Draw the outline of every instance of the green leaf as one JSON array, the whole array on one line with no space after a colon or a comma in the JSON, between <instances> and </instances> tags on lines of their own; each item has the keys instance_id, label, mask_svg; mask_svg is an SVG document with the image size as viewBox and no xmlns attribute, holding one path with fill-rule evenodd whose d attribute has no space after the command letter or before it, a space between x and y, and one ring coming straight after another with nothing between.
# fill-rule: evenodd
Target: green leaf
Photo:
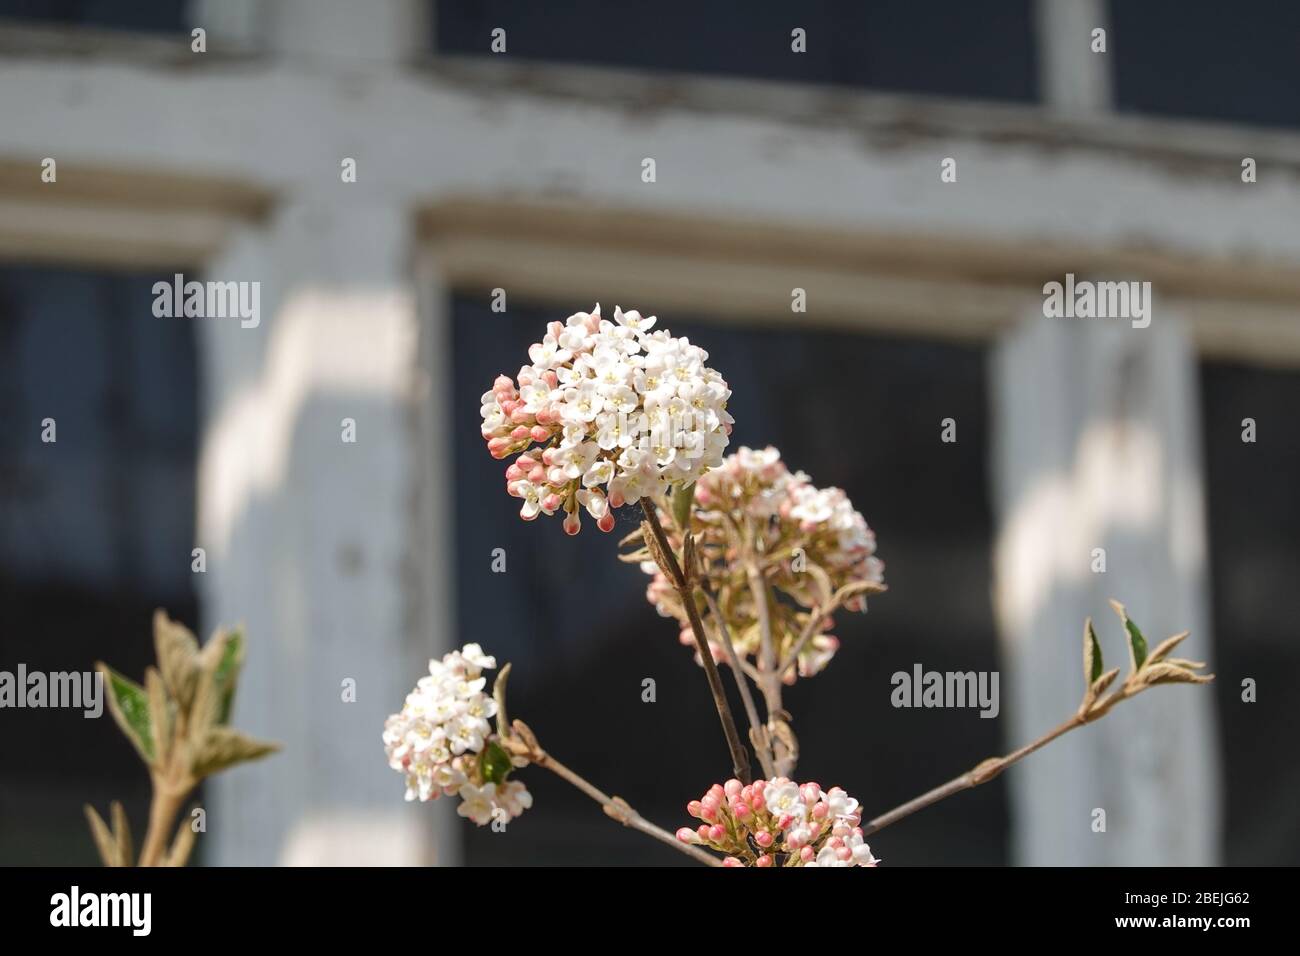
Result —
<instances>
[{"instance_id":1,"label":"green leaf","mask_svg":"<svg viewBox=\"0 0 1300 956\"><path fill-rule=\"evenodd\" d=\"M680 486L674 491L671 503L673 518L678 530L683 532L688 530L694 494L693 484Z\"/></svg>"},{"instance_id":2,"label":"green leaf","mask_svg":"<svg viewBox=\"0 0 1300 956\"><path fill-rule=\"evenodd\" d=\"M505 782L506 778L513 766L510 757L502 747L494 741L489 741L479 755L479 769L484 782L491 782L499 786Z\"/></svg>"},{"instance_id":3,"label":"green leaf","mask_svg":"<svg viewBox=\"0 0 1300 956\"><path fill-rule=\"evenodd\" d=\"M1125 616L1124 623L1129 636L1129 642L1133 657L1134 670L1141 669L1147 657L1147 643L1138 626Z\"/></svg>"},{"instance_id":4,"label":"green leaf","mask_svg":"<svg viewBox=\"0 0 1300 956\"><path fill-rule=\"evenodd\" d=\"M109 709L118 725L140 754L145 763L151 766L154 762L155 752L148 697L142 687L101 662L96 667L102 673L109 692L108 697Z\"/></svg>"},{"instance_id":5,"label":"green leaf","mask_svg":"<svg viewBox=\"0 0 1300 956\"><path fill-rule=\"evenodd\" d=\"M1111 600L1110 605L1121 618L1128 634L1132 665L1134 674L1141 669L1147 658L1148 651L1146 641L1139 628L1129 619L1125 607L1117 601Z\"/></svg>"},{"instance_id":6,"label":"green leaf","mask_svg":"<svg viewBox=\"0 0 1300 956\"><path fill-rule=\"evenodd\" d=\"M1104 672L1103 655L1091 619L1089 617L1085 623L1084 666L1086 683L1090 688Z\"/></svg>"}]
</instances>

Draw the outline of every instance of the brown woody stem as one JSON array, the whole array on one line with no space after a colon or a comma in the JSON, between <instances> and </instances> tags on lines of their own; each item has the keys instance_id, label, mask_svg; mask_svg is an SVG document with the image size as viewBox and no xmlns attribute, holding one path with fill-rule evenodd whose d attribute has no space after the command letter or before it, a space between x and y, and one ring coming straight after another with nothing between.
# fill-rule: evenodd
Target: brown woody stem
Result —
<instances>
[{"instance_id":1,"label":"brown woody stem","mask_svg":"<svg viewBox=\"0 0 1300 956\"><path fill-rule=\"evenodd\" d=\"M139 867L148 867L161 865L173 824L187 793L170 788L164 781L155 778L153 790L148 828L138 861Z\"/></svg>"},{"instance_id":2,"label":"brown woody stem","mask_svg":"<svg viewBox=\"0 0 1300 956\"><path fill-rule=\"evenodd\" d=\"M675 589L686 611L729 749L736 777L747 784L751 781L749 759L741 742L719 673L708 645L706 632L695 603L692 568L692 578L688 578L672 549L659 521L654 502L646 497L639 500L645 518L644 527L649 529L647 543L658 564ZM689 531L685 531L685 547L690 548Z\"/></svg>"},{"instance_id":3,"label":"brown woody stem","mask_svg":"<svg viewBox=\"0 0 1300 956\"><path fill-rule=\"evenodd\" d=\"M759 715L727 625L714 596L702 582L700 588L719 632L720 642L726 651L734 679L739 691L750 726L750 739L764 775L768 780L776 776L771 754L770 737Z\"/></svg>"}]
</instances>

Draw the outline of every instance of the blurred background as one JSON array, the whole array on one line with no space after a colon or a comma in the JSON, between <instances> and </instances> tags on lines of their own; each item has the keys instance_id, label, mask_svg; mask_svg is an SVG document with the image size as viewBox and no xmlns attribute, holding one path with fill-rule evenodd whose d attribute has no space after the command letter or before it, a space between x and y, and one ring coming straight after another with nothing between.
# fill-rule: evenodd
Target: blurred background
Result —
<instances>
[{"instance_id":1,"label":"blurred background","mask_svg":"<svg viewBox=\"0 0 1300 956\"><path fill-rule=\"evenodd\" d=\"M1078 705L1081 621L1092 614L1112 665L1128 656L1106 598L1120 598L1153 641L1190 627L1187 653L1219 674L1212 688L1160 687L982 786L879 832L871 846L888 865L1295 864L1300 861L1300 751L1288 702L1300 678L1300 504L1300 99L1300 9L1281 0L1065 0L802 2L605 4L427 0L0 0L0 670L84 671L103 658L138 680L152 658L151 611L162 606L202 634L242 621L251 640L234 723L285 750L209 783L203 864L677 864L684 858L610 822L589 800L536 770L522 774L537 803L502 834L455 818L453 801L407 806L379 733L432 656L471 640L513 664L510 706L566 764L670 830L688 822L683 805L730 772L703 675L644 598L645 576L613 556L633 521L566 539L556 520L522 524L478 433L478 398L499 371L514 374L546 322L592 306L638 308L704 347L733 388L734 447L775 445L819 484L843 487L877 533L890 591L838 625L843 648L823 674L787 692L802 750L798 777L846 787L874 815L1058 724ZM147 775L112 723L68 710L0 710L0 863L94 863L80 804L123 798L139 832L147 816ZM1152 321L1044 318L1043 284L1078 278L1152 283ZM1000 672L1001 711L894 709L890 674L926 670ZM184 278L260 283L260 319L154 317L152 285Z\"/></svg>"}]
</instances>

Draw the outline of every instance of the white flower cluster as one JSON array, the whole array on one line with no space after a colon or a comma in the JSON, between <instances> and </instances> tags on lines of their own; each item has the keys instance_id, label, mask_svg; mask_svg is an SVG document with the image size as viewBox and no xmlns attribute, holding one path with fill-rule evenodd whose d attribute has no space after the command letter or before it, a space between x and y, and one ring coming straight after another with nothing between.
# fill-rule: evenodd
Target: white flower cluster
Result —
<instances>
[{"instance_id":1,"label":"white flower cluster","mask_svg":"<svg viewBox=\"0 0 1300 956\"><path fill-rule=\"evenodd\" d=\"M842 606L849 611L866 610L865 592L883 584L884 564L876 555L876 537L841 488L817 488L803 471L790 472L774 447L758 450L742 447L695 483L691 526L701 553L724 558L706 566L711 588L717 594L739 657L758 657L760 646L757 611L742 570L726 557L747 546L749 535L762 537L763 551L757 556L765 582L791 600L775 602L769 610L779 659L783 659L801 633L813 608L823 607L832 593L848 587ZM797 666L783 673L786 683L819 673L839 649L839 640L828 631L833 622L828 614L816 622L814 632L798 653ZM676 616L684 628L680 637L684 645L696 647L686 615L670 583L652 560L640 565L653 578L646 597L662 614ZM716 662L727 660L720 645L709 635ZM675 549L681 545L675 528L668 536ZM737 531L749 525L749 534Z\"/></svg>"},{"instance_id":2,"label":"white flower cluster","mask_svg":"<svg viewBox=\"0 0 1300 956\"><path fill-rule=\"evenodd\" d=\"M426 801L456 794L463 800L458 812L482 826L501 814L511 820L532 805L532 797L521 782L487 780L481 757L493 731L489 719L496 714L496 702L485 691L487 681L481 671L497 667L495 658L483 653L480 645L472 643L429 663L429 675L421 678L400 713L391 715L384 724L383 741L390 768L406 774L406 799Z\"/></svg>"},{"instance_id":3,"label":"white flower cluster","mask_svg":"<svg viewBox=\"0 0 1300 956\"><path fill-rule=\"evenodd\" d=\"M731 392L721 374L705 365L708 353L665 330L650 331L657 319L615 307L614 322L601 318L599 304L589 313L577 312L564 323L551 322L542 341L529 348L531 363L520 368L516 381L502 374L481 400L482 434L492 455L499 459L522 452L506 471L508 493L523 500L520 516L529 521L539 514L565 513L564 530L573 535L580 529L580 511L583 507L603 531L613 530L611 509L663 494L674 486L693 482L721 461L734 420L725 409Z\"/></svg>"}]
</instances>

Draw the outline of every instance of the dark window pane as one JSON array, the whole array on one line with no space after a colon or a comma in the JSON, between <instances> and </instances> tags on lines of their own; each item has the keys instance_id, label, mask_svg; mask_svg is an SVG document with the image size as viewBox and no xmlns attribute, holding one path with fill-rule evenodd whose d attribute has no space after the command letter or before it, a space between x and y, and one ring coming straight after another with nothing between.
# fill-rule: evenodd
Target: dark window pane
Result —
<instances>
[{"instance_id":1,"label":"dark window pane","mask_svg":"<svg viewBox=\"0 0 1300 956\"><path fill-rule=\"evenodd\" d=\"M0 267L0 605L5 613L0 671L87 672L102 658L138 681L153 658L151 617L159 606L194 628L198 611L190 562L194 535L197 380L193 321L154 318L151 311L153 277L48 268ZM109 800L122 798L138 828L147 817L148 777L137 756L106 713L87 720L81 710L45 708L4 711L6 772L0 775L0 863L97 863L80 808L88 800L106 814ZM55 443L42 442L42 419L55 419Z\"/></svg>"},{"instance_id":2,"label":"dark window pane","mask_svg":"<svg viewBox=\"0 0 1300 956\"><path fill-rule=\"evenodd\" d=\"M436 40L441 52L489 54L491 31L499 26L507 31L506 63L515 58L847 85L884 90L1031 102L1037 95L1031 0L978 4L957 0L940 0L922 4L907 0L879 0L871 3L825 0L797 4L778 0L754 0L742 7L685 0L666 0L643 4L614 4L599 0L574 0L561 5L514 0L446 0L436 3ZM791 52L791 31L797 26L807 31L807 53Z\"/></svg>"},{"instance_id":3,"label":"dark window pane","mask_svg":"<svg viewBox=\"0 0 1300 956\"><path fill-rule=\"evenodd\" d=\"M1300 127L1300 5L1287 0L1245 0L1230 4L1201 0L1151 0L1111 2L1110 51L1113 61L1117 106L1122 111L1288 127Z\"/></svg>"},{"instance_id":4,"label":"dark window pane","mask_svg":"<svg viewBox=\"0 0 1300 956\"><path fill-rule=\"evenodd\" d=\"M184 32L187 28L185 0L50 0L0 0L0 20L8 19L147 32Z\"/></svg>"},{"instance_id":5,"label":"dark window pane","mask_svg":"<svg viewBox=\"0 0 1300 956\"><path fill-rule=\"evenodd\" d=\"M1300 663L1296 651L1296 623L1300 615L1300 496L1300 431L1295 418L1300 405L1300 374L1214 363L1202 365L1204 440L1209 509L1210 562L1216 661L1216 688L1226 795L1225 863L1232 865L1295 865L1300 862L1300 833L1294 811L1296 787L1300 787L1300 750L1295 745L1294 699L1288 689L1300 684ZM1242 679L1252 678L1259 684L1256 703L1242 702ZM1257 421L1256 442L1241 441L1245 417Z\"/></svg>"},{"instance_id":6,"label":"dark window pane","mask_svg":"<svg viewBox=\"0 0 1300 956\"><path fill-rule=\"evenodd\" d=\"M891 592L872 601L869 613L836 617L842 648L825 672L785 693L802 749L799 778L845 786L872 813L896 805L1005 748L996 723L972 711L893 709L890 676L917 663L939 670L997 670L990 596L991 525L986 488L985 368L982 350L792 328L750 328L663 319L673 331L703 346L734 391L730 409L738 422L730 447L777 445L790 468L804 468L818 485L843 487L877 533ZM618 540L637 527L633 509L619 509L616 530L604 536L588 520L576 538L564 536L558 518L525 523L504 488L504 463L489 458L479 434L479 397L501 371L513 376L548 320L565 317L560 308L491 313L486 301L454 300L456 500L459 640L480 641L503 661L512 660L511 713L533 725L545 747L597 784L614 790L671 831L690 822L683 805L729 774L730 765L703 674L679 642L674 622L661 618L645 600L646 575L616 560ZM533 809L510 825L508 837L466 827L468 863L677 863L680 856L608 821L590 801L542 773L526 780L537 798ZM1006 863L1007 799L1001 780L898 824L872 844L878 855L897 863ZM956 445L939 443L939 422L961 408L962 438ZM658 703L641 702L641 680L656 679ZM507 551L506 574L491 570L494 548Z\"/></svg>"}]
</instances>

